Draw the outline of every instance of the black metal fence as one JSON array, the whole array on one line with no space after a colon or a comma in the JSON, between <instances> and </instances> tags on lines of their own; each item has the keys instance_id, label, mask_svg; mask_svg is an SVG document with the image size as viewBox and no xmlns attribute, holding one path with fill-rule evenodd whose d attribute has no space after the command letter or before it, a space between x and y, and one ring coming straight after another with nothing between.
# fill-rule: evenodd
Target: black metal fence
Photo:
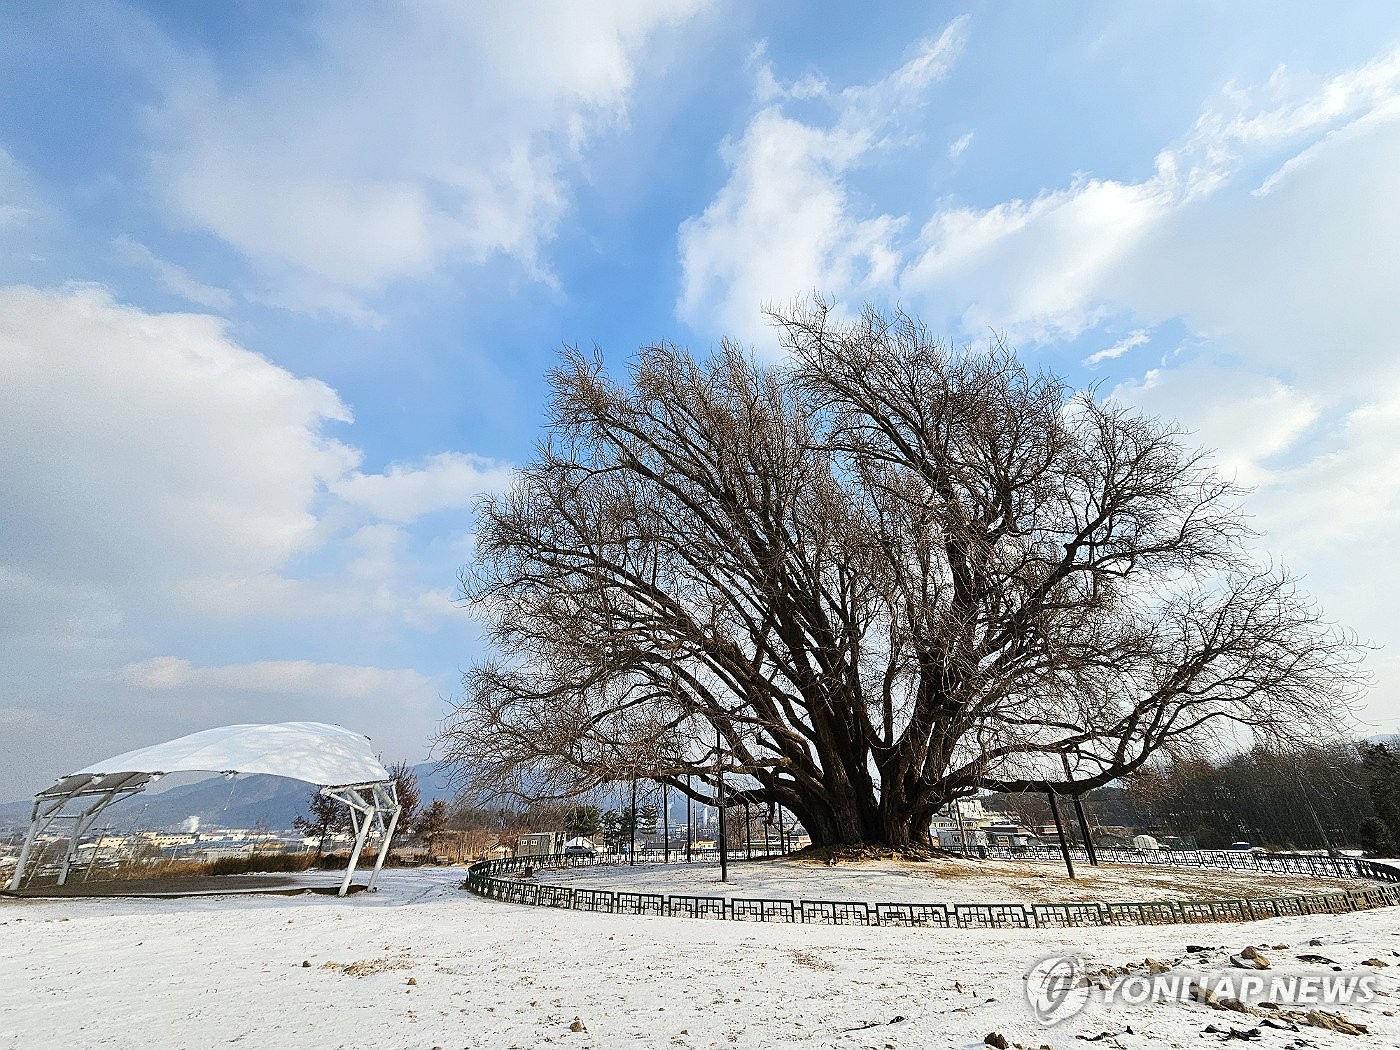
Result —
<instances>
[{"instance_id":1,"label":"black metal fence","mask_svg":"<svg viewBox=\"0 0 1400 1050\"><path fill-rule=\"evenodd\" d=\"M1273 874L1370 880L1391 883L1400 883L1400 868L1355 857L1220 850L1145 850L1097 847L1096 854L1101 862L1184 868L1210 868ZM1063 856L1059 847L1033 847L993 848L981 850L980 855L997 858L1060 862ZM1087 862L1087 852L1081 847L1071 847L1069 852L1074 860Z\"/></svg>"},{"instance_id":2,"label":"black metal fence","mask_svg":"<svg viewBox=\"0 0 1400 1050\"><path fill-rule=\"evenodd\" d=\"M1271 917L1344 913L1400 904L1400 869L1358 858L1217 851L1099 849L1101 862L1183 868L1210 868L1271 874L1366 880L1375 885L1311 894L1225 900L1168 900L1137 902L993 903L921 903L735 898L616 891L544 884L500 877L549 870L626 864L628 859L612 855L573 857L557 855L510 858L480 862L469 868L465 888L481 896L509 903L606 913L744 921L850 925L921 926L944 928L1048 928L1249 921ZM1060 861L1059 848L985 848L979 855L997 859ZM692 861L718 863L716 850L692 851ZM662 863L661 850L637 853L638 863ZM756 857L781 855L773 851ZM685 860L672 854L673 863Z\"/></svg>"}]
</instances>

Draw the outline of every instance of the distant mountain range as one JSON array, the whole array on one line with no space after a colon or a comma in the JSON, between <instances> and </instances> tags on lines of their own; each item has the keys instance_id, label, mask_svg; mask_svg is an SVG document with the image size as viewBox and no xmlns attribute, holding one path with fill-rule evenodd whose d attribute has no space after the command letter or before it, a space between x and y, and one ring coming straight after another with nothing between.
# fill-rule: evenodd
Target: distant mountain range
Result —
<instances>
[{"instance_id":1,"label":"distant mountain range","mask_svg":"<svg viewBox=\"0 0 1400 1050\"><path fill-rule=\"evenodd\" d=\"M229 779L215 776L158 790L150 790L112 804L101 817L101 826L118 832L128 828L155 830L180 827L190 817L198 818L201 826L251 828L261 820L272 830L289 829L295 817L305 814L316 788L304 782L270 775L256 774ZM423 807L437 799L451 800L453 793L434 762L415 765ZM0 804L0 827L26 826L30 816L31 799Z\"/></svg>"}]
</instances>

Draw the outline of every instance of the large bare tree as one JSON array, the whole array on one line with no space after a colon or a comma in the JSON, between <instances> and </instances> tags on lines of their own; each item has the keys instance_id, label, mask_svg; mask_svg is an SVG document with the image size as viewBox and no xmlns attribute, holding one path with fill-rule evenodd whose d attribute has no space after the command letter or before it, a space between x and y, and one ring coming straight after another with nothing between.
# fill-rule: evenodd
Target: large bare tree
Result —
<instances>
[{"instance_id":1,"label":"large bare tree","mask_svg":"<svg viewBox=\"0 0 1400 1050\"><path fill-rule=\"evenodd\" d=\"M442 735L447 754L477 791L534 798L575 796L640 775L713 803L720 769L739 798L788 807L820 844L921 842L935 809L978 788L1087 790L1129 773L1165 747L1186 752L1251 737L1282 743L1336 731L1361 680L1352 638L1325 623L1284 571L1254 561L1237 490L1183 443L1181 430L1026 369L1009 348L955 349L932 339L912 317L873 312L843 323L820 300L772 315L788 357L767 367L730 343L703 360L669 344L640 350L622 382L609 377L597 356L567 351L552 378L549 434L513 489L482 504L475 563L463 572L464 591L487 619L497 657L468 671L464 698Z\"/></svg>"}]
</instances>

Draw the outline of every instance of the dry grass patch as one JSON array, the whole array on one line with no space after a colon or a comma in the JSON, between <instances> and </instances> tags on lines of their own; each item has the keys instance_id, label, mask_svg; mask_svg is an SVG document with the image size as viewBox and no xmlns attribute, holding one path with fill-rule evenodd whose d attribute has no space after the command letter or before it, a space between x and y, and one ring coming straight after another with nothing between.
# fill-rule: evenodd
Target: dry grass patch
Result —
<instances>
[{"instance_id":1,"label":"dry grass patch","mask_svg":"<svg viewBox=\"0 0 1400 1050\"><path fill-rule=\"evenodd\" d=\"M947 851L914 846L901 848L878 846L855 846L825 847L809 846L797 852L767 859L771 861L830 866L841 864L857 864L875 861L899 861L921 864L936 864L941 862L955 860L968 863L961 858Z\"/></svg>"},{"instance_id":2,"label":"dry grass patch","mask_svg":"<svg viewBox=\"0 0 1400 1050\"><path fill-rule=\"evenodd\" d=\"M328 961L322 964L322 968L357 978L368 976L379 973L407 969L411 967L410 961L404 958L381 957L374 959L359 960L348 963L342 963L334 961Z\"/></svg>"}]
</instances>

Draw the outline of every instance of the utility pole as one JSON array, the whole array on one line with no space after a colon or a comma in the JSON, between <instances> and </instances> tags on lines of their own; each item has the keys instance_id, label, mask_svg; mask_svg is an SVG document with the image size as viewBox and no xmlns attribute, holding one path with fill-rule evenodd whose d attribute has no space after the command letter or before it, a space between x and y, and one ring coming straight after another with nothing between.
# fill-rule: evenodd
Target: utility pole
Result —
<instances>
[{"instance_id":1,"label":"utility pole","mask_svg":"<svg viewBox=\"0 0 1400 1050\"><path fill-rule=\"evenodd\" d=\"M1071 879L1075 878L1075 874L1072 859L1065 835L1056 799L1054 792L1047 787L1046 792L1049 802L1057 835L1068 874Z\"/></svg>"},{"instance_id":2,"label":"utility pole","mask_svg":"<svg viewBox=\"0 0 1400 1050\"><path fill-rule=\"evenodd\" d=\"M669 785L663 782L662 786L663 794L662 800L663 828L663 863L669 864Z\"/></svg>"},{"instance_id":3,"label":"utility pole","mask_svg":"<svg viewBox=\"0 0 1400 1050\"><path fill-rule=\"evenodd\" d=\"M1098 860L1083 806L1080 794L1075 794L1071 796L1089 861L1091 866L1098 866Z\"/></svg>"},{"instance_id":4,"label":"utility pole","mask_svg":"<svg viewBox=\"0 0 1400 1050\"><path fill-rule=\"evenodd\" d=\"M688 864L692 859L692 799L691 795L692 783L692 775L687 772L686 779L687 790L686 795L686 860Z\"/></svg>"},{"instance_id":5,"label":"utility pole","mask_svg":"<svg viewBox=\"0 0 1400 1050\"><path fill-rule=\"evenodd\" d=\"M637 779L635 775L632 779L631 790L630 833L629 858L629 865L635 865L637 820Z\"/></svg>"},{"instance_id":6,"label":"utility pole","mask_svg":"<svg viewBox=\"0 0 1400 1050\"><path fill-rule=\"evenodd\" d=\"M719 850L721 870L721 881L727 883L728 879L727 856L727 845L725 821L725 801L722 756L722 740L718 726L716 726L716 765Z\"/></svg>"},{"instance_id":7,"label":"utility pole","mask_svg":"<svg viewBox=\"0 0 1400 1050\"><path fill-rule=\"evenodd\" d=\"M1071 791L1071 797L1081 837L1084 843L1088 860L1091 866L1098 866L1097 858L1088 823L1082 803L1080 794L1074 793L1071 786L1073 779L1070 762L1068 754L1062 752L1061 756L1066 778L1066 784L1067 790Z\"/></svg>"}]
</instances>

